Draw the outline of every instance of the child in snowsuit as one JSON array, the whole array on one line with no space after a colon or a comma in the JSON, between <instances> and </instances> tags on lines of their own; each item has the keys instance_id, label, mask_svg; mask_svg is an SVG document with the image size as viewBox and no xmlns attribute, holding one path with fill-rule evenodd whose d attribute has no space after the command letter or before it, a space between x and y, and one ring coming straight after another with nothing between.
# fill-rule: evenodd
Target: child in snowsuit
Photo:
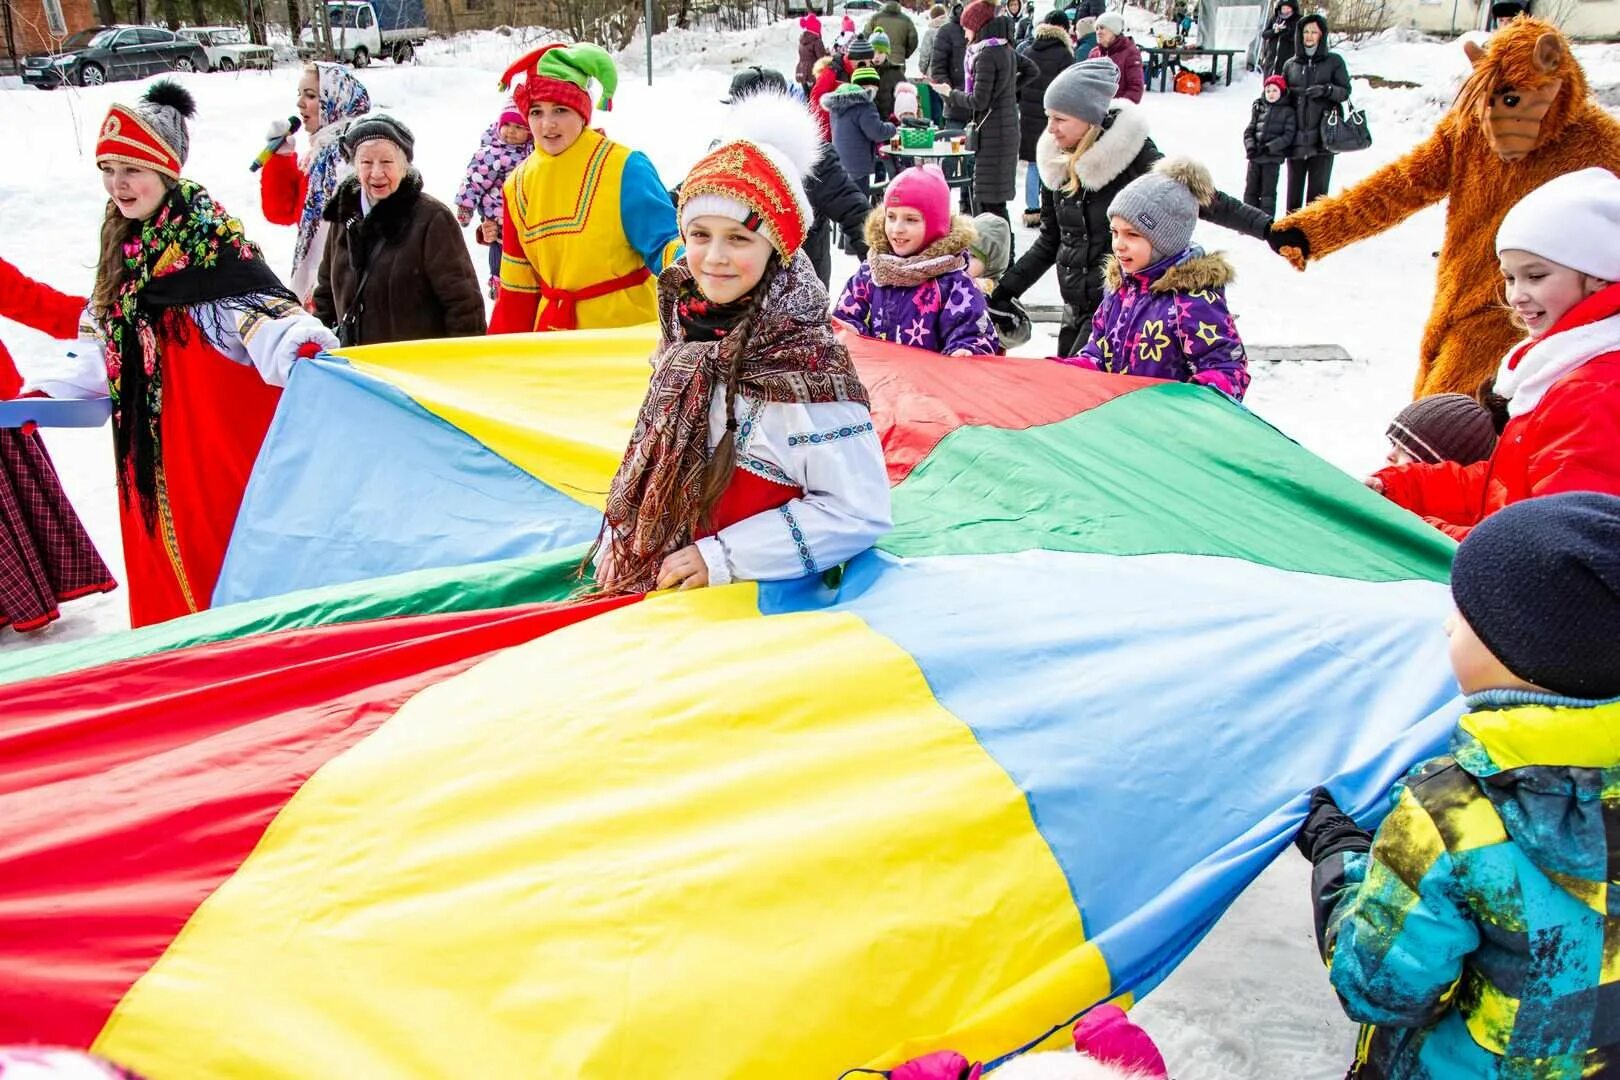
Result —
<instances>
[{"instance_id":1,"label":"child in snowsuit","mask_svg":"<svg viewBox=\"0 0 1620 1080\"><path fill-rule=\"evenodd\" d=\"M1458 540L1493 512L1522 499L1568 491L1597 491L1620 495L1620 177L1595 167L1555 178L1526 196L1505 217L1495 240L1510 307L1530 336L1506 355L1496 378L1494 392L1506 399L1509 419L1490 459L1469 465L1414 463L1383 469L1368 480L1370 486Z\"/></svg>"},{"instance_id":2,"label":"child in snowsuit","mask_svg":"<svg viewBox=\"0 0 1620 1080\"><path fill-rule=\"evenodd\" d=\"M533 142L529 126L514 102L509 102L496 122L484 133L479 147L469 163L465 179L455 198L457 220L465 228L476 211L480 218L478 237L480 243L488 245L490 271L489 290L492 300L497 295L502 254L501 237L504 203L503 190L506 179L532 152Z\"/></svg>"},{"instance_id":3,"label":"child in snowsuit","mask_svg":"<svg viewBox=\"0 0 1620 1080\"><path fill-rule=\"evenodd\" d=\"M1251 120L1244 133L1244 143L1248 166L1244 202L1260 209L1269 215L1274 215L1277 185L1282 163L1292 149L1297 129L1297 116L1292 103L1287 100L1287 83L1280 75L1265 78L1262 96L1253 103Z\"/></svg>"},{"instance_id":4,"label":"child in snowsuit","mask_svg":"<svg viewBox=\"0 0 1620 1080\"><path fill-rule=\"evenodd\" d=\"M815 64L830 55L822 37L822 29L819 17L812 12L807 12L799 21L801 32L798 48L798 60L795 72L796 81L808 96L814 82L815 74Z\"/></svg>"},{"instance_id":5,"label":"child in snowsuit","mask_svg":"<svg viewBox=\"0 0 1620 1080\"><path fill-rule=\"evenodd\" d=\"M1390 466L1419 462L1434 464L1445 462L1467 465L1489 459L1497 441L1497 433L1490 412L1475 399L1461 394L1442 394L1419 399L1403 408L1392 421L1386 432L1390 445L1387 462Z\"/></svg>"},{"instance_id":6,"label":"child in snowsuit","mask_svg":"<svg viewBox=\"0 0 1620 1080\"><path fill-rule=\"evenodd\" d=\"M1246 354L1225 301L1224 288L1234 277L1230 264L1220 254L1207 254L1190 243L1200 207L1212 201L1215 190L1208 169L1185 159L1167 159L1123 188L1109 206L1114 252L1105 265L1105 295L1093 318L1090 337L1078 356L1066 362L1103 371L1196 383L1212 387L1240 401L1249 383Z\"/></svg>"},{"instance_id":7,"label":"child in snowsuit","mask_svg":"<svg viewBox=\"0 0 1620 1080\"><path fill-rule=\"evenodd\" d=\"M761 91L733 104L726 123L736 136L695 164L681 187L678 210L685 256L664 270L657 283L660 336L652 378L623 461L612 483L595 557L599 587L613 593L791 579L826 571L867 549L890 527L890 486L866 391L846 348L837 341L826 316L828 296L802 246L814 216L803 185L824 150L807 110L783 92Z\"/></svg>"},{"instance_id":8,"label":"child in snowsuit","mask_svg":"<svg viewBox=\"0 0 1620 1080\"><path fill-rule=\"evenodd\" d=\"M872 181L877 162L876 147L894 136L897 126L882 119L875 103L880 74L871 66L861 66L852 71L851 81L824 95L821 100L830 117L833 144L840 162L856 187L870 198Z\"/></svg>"},{"instance_id":9,"label":"child in snowsuit","mask_svg":"<svg viewBox=\"0 0 1620 1080\"><path fill-rule=\"evenodd\" d=\"M1010 262L1011 232L1009 224L997 215L984 212L973 219L974 237L969 246L968 272L982 291L988 295L998 285Z\"/></svg>"},{"instance_id":10,"label":"child in snowsuit","mask_svg":"<svg viewBox=\"0 0 1620 1080\"><path fill-rule=\"evenodd\" d=\"M949 186L938 168L925 166L906 169L887 187L883 206L873 212L867 223L868 258L847 283L834 314L863 335L949 355L992 355L1002 351L988 312L985 297L968 273L968 250L974 234L971 220L951 214Z\"/></svg>"},{"instance_id":11,"label":"child in snowsuit","mask_svg":"<svg viewBox=\"0 0 1620 1080\"><path fill-rule=\"evenodd\" d=\"M1317 790L1296 844L1312 863L1318 944L1346 1013L1364 1026L1351 1079L1569 1077L1609 1075L1620 1051L1620 1003L1608 989L1620 949L1620 912L1608 902L1620 841L1620 564L1620 498L1596 493L1568 493L1516 503L1481 523L1457 549L1450 584L1457 611L1447 625L1452 666L1468 707L1451 736L1450 753L1414 768L1391 792L1389 814L1372 837L1357 827L1324 789Z\"/></svg>"}]
</instances>

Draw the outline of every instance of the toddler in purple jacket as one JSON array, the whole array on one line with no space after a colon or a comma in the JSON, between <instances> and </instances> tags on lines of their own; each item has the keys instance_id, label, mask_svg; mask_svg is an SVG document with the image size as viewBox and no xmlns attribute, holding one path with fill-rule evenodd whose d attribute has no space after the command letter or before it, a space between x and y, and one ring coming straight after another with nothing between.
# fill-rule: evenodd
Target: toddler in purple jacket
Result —
<instances>
[{"instance_id":1,"label":"toddler in purple jacket","mask_svg":"<svg viewBox=\"0 0 1620 1080\"><path fill-rule=\"evenodd\" d=\"M1241 401L1249 383L1246 354L1226 303L1224 289L1234 276L1231 265L1221 254L1207 254L1190 242L1200 206L1214 198L1215 188L1208 170L1186 159L1164 159L1155 169L1125 186L1109 206L1113 254L1105 265L1105 296L1094 315L1089 339L1077 357L1062 361L1103 371L1204 384Z\"/></svg>"},{"instance_id":2,"label":"toddler in purple jacket","mask_svg":"<svg viewBox=\"0 0 1620 1080\"><path fill-rule=\"evenodd\" d=\"M847 283L835 311L835 315L863 335L949 355L992 355L1002 351L983 293L968 274L969 248L974 236L971 219L951 215L949 187L938 167L925 166L906 169L887 187L882 208L874 210L865 227L869 256Z\"/></svg>"},{"instance_id":3,"label":"toddler in purple jacket","mask_svg":"<svg viewBox=\"0 0 1620 1080\"><path fill-rule=\"evenodd\" d=\"M487 129L467 169L467 173L455 199L457 220L464 227L471 223L474 212L480 217L478 241L489 246L490 296L495 297L499 280L505 180L532 152L533 140L526 119L513 102L508 102L496 123Z\"/></svg>"}]
</instances>

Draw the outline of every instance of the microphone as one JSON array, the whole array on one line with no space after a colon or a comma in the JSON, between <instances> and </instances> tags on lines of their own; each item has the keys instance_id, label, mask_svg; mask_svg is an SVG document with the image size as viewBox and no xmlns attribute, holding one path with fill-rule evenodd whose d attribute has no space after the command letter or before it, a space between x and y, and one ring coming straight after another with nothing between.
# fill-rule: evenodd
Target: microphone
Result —
<instances>
[{"instance_id":1,"label":"microphone","mask_svg":"<svg viewBox=\"0 0 1620 1080\"><path fill-rule=\"evenodd\" d=\"M288 118L288 130L283 134L267 143L265 147L250 166L250 172L259 171L270 159L301 127L301 120L295 116Z\"/></svg>"}]
</instances>

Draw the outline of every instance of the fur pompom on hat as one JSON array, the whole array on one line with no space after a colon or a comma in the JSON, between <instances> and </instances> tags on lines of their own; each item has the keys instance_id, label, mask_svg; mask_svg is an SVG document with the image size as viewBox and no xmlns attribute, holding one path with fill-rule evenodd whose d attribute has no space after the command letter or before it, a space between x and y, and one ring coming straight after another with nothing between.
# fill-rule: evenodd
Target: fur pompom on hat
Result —
<instances>
[{"instance_id":1,"label":"fur pompom on hat","mask_svg":"<svg viewBox=\"0 0 1620 1080\"><path fill-rule=\"evenodd\" d=\"M714 215L736 221L768 238L785 262L801 247L814 216L803 184L823 151L819 128L805 106L786 93L763 91L746 96L727 111L719 133L721 143L693 167L682 186L678 211L683 234L695 217Z\"/></svg>"},{"instance_id":2,"label":"fur pompom on hat","mask_svg":"<svg viewBox=\"0 0 1620 1080\"><path fill-rule=\"evenodd\" d=\"M1132 181L1117 195L1108 208L1108 216L1122 218L1150 242L1155 262L1178 254L1189 247L1200 209L1213 200L1215 189L1209 169L1187 158L1165 158L1152 171Z\"/></svg>"},{"instance_id":3,"label":"fur pompom on hat","mask_svg":"<svg viewBox=\"0 0 1620 1080\"><path fill-rule=\"evenodd\" d=\"M189 92L172 81L162 80L153 84L134 106L115 104L109 110L99 131L96 146L96 163L121 163L150 169L172 180L178 180L189 154L189 135L187 123L195 114L195 101Z\"/></svg>"}]
</instances>

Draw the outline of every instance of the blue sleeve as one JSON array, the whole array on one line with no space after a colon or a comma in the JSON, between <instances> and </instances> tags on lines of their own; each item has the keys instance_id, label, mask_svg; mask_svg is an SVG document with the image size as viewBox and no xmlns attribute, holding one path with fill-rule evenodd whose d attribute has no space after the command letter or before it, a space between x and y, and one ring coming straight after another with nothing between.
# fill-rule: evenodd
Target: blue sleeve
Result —
<instances>
[{"instance_id":1,"label":"blue sleeve","mask_svg":"<svg viewBox=\"0 0 1620 1080\"><path fill-rule=\"evenodd\" d=\"M895 124L883 121L874 106L869 109L864 109L860 111L861 130L872 143L876 144L891 139L898 129Z\"/></svg>"},{"instance_id":2,"label":"blue sleeve","mask_svg":"<svg viewBox=\"0 0 1620 1080\"><path fill-rule=\"evenodd\" d=\"M989 316L985 296L965 271L957 271L942 278L941 283L947 290L940 315L940 352L946 355L961 353L973 355L994 355L1002 352L999 337Z\"/></svg>"},{"instance_id":3,"label":"blue sleeve","mask_svg":"<svg viewBox=\"0 0 1620 1080\"><path fill-rule=\"evenodd\" d=\"M1434 1022L1448 1007L1466 957L1480 946L1479 932L1458 894L1455 863L1433 819L1405 786L1398 787L1395 807L1379 828L1370 853L1335 856L1336 868L1325 862L1317 867L1318 910L1324 918L1322 945L1330 966L1330 979L1350 1018L1365 1023L1398 1027L1419 1027ZM1335 881L1320 880L1330 870Z\"/></svg>"},{"instance_id":4,"label":"blue sleeve","mask_svg":"<svg viewBox=\"0 0 1620 1080\"><path fill-rule=\"evenodd\" d=\"M675 208L666 189L649 159L639 151L629 153L621 177L621 226L631 247L642 255L648 269L655 275L683 255L684 247L680 242Z\"/></svg>"}]
</instances>

